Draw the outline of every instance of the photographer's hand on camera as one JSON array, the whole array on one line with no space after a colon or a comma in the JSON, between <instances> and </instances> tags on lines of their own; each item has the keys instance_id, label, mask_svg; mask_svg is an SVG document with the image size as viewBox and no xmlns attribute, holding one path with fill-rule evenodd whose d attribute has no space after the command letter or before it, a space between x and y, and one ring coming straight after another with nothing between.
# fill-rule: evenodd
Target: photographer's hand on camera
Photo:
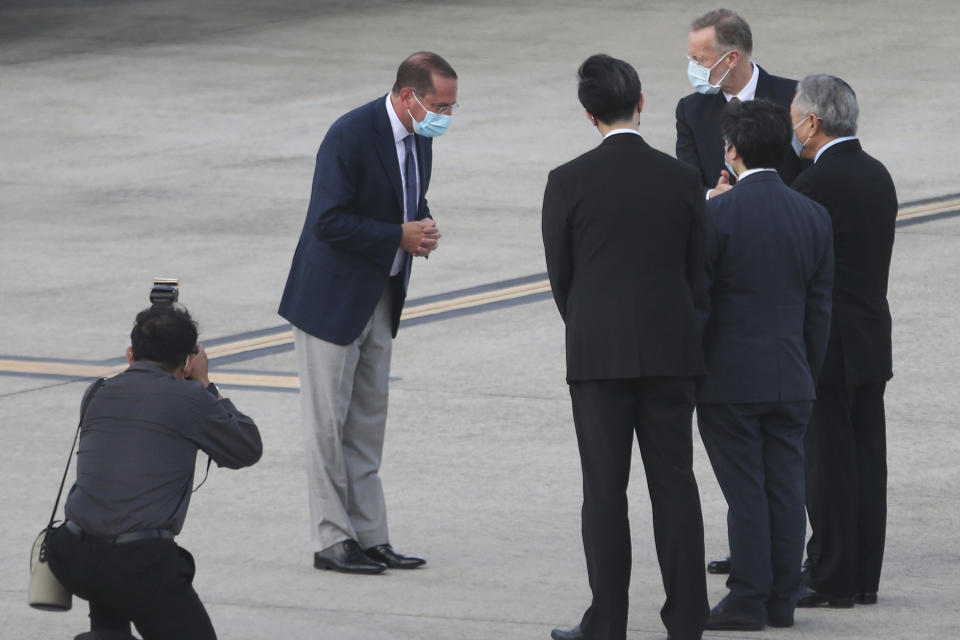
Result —
<instances>
[{"instance_id":1,"label":"photographer's hand on camera","mask_svg":"<svg viewBox=\"0 0 960 640\"><path fill-rule=\"evenodd\" d=\"M208 357L202 344L197 342L195 353L189 357L185 367L185 375L191 379L196 381L206 388L210 386L209 373L209 364ZM217 394L218 399L223 399L219 392Z\"/></svg>"}]
</instances>

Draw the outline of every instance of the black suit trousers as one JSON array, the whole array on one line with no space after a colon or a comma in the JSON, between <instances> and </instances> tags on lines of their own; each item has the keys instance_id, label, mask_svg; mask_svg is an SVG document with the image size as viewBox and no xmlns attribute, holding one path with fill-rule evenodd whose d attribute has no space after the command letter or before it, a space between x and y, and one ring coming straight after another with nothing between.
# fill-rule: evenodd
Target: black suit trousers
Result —
<instances>
[{"instance_id":1,"label":"black suit trousers","mask_svg":"<svg viewBox=\"0 0 960 640\"><path fill-rule=\"evenodd\" d=\"M842 596L878 592L885 542L887 473L884 399L885 383L851 387L819 387L806 437L806 463L807 507L812 533L807 549L811 564L809 582L812 588L826 594Z\"/></svg>"},{"instance_id":2,"label":"black suit trousers","mask_svg":"<svg viewBox=\"0 0 960 640\"><path fill-rule=\"evenodd\" d=\"M699 431L720 486L728 505L728 535L731 552L731 569L727 584L730 591L722 604L730 611L760 621L791 618L801 578L800 570L805 535L803 437L812 402L802 401L740 404L699 404L697 410Z\"/></svg>"},{"instance_id":3,"label":"black suit trousers","mask_svg":"<svg viewBox=\"0 0 960 640\"><path fill-rule=\"evenodd\" d=\"M145 640L216 640L216 635L206 611L192 585L195 568L192 556L171 540L159 539L146 540L117 545L80 537L60 526L47 536L50 568L63 585L75 595L89 601L91 629L105 638L122 636L123 632L129 633L131 620Z\"/></svg>"},{"instance_id":4,"label":"black suit trousers","mask_svg":"<svg viewBox=\"0 0 960 640\"><path fill-rule=\"evenodd\" d=\"M655 542L666 596L660 615L673 640L699 639L709 610L704 572L703 524L698 489L692 466L692 415L694 400L694 381L686 377L654 377L646 378L570 382L570 390L583 474L582 533L592 600L580 623L586 638L593 640L623 640L626 636L631 559L631 541L628 517L627 489L630 472L633 436L637 437L651 499Z\"/></svg>"}]
</instances>

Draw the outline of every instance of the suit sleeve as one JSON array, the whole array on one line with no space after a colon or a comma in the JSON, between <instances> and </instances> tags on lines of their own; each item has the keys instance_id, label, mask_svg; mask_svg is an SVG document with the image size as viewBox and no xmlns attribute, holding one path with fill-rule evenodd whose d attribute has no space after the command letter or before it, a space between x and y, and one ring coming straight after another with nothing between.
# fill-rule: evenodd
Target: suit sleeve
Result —
<instances>
[{"instance_id":1,"label":"suit sleeve","mask_svg":"<svg viewBox=\"0 0 960 640\"><path fill-rule=\"evenodd\" d=\"M693 131L691 127L686 120L683 108L683 101L678 101L676 112L676 128L677 132L676 149L676 158L696 169L700 174L700 183L703 184L704 180L702 167L700 166L696 143Z\"/></svg>"},{"instance_id":2,"label":"suit sleeve","mask_svg":"<svg viewBox=\"0 0 960 640\"><path fill-rule=\"evenodd\" d=\"M704 270L707 257L707 242L706 201L699 196L699 184L691 186L690 193L695 194L692 200L692 217L687 246L687 279L692 292L694 305L698 316L703 322L709 314L710 308L708 294L710 282L704 279Z\"/></svg>"},{"instance_id":3,"label":"suit sleeve","mask_svg":"<svg viewBox=\"0 0 960 640\"><path fill-rule=\"evenodd\" d=\"M830 333L835 261L833 248L832 229L830 219L825 210L821 209L823 222L821 237L821 252L818 264L813 276L808 284L804 324L804 338L809 366L814 383L818 380L826 352Z\"/></svg>"},{"instance_id":4,"label":"suit sleeve","mask_svg":"<svg viewBox=\"0 0 960 640\"><path fill-rule=\"evenodd\" d=\"M569 213L569 201L563 195L560 180L556 177L555 172L550 172L544 196L542 214L542 233L548 274L554 298L561 316L566 320L566 307L573 274L572 247L568 225Z\"/></svg>"},{"instance_id":5,"label":"suit sleeve","mask_svg":"<svg viewBox=\"0 0 960 640\"><path fill-rule=\"evenodd\" d=\"M355 208L364 168L355 141L347 139L351 136L342 128L330 131L322 143L318 153L308 217L312 222L312 230L315 238L340 249L368 255L381 262L389 264L399 246L402 234L401 225L379 221L358 213Z\"/></svg>"}]
</instances>

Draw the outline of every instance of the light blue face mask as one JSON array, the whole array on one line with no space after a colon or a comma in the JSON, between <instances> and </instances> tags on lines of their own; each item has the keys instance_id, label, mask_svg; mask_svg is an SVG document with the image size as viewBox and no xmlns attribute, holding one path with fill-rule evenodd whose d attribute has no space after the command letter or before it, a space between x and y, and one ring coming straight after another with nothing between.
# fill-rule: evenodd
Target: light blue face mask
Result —
<instances>
[{"instance_id":1,"label":"light blue face mask","mask_svg":"<svg viewBox=\"0 0 960 640\"><path fill-rule=\"evenodd\" d=\"M801 142L796 133L796 129L813 114L809 114L794 126L792 136L791 145L798 158L802 157L802 152L806 142ZM809 141L808 137L807 141Z\"/></svg>"},{"instance_id":2,"label":"light blue face mask","mask_svg":"<svg viewBox=\"0 0 960 640\"><path fill-rule=\"evenodd\" d=\"M732 50L725 52L710 68L704 67L691 58L688 65L688 78L692 86L698 93L705 94L715 94L720 91L722 83L729 73L730 69L723 75L716 85L710 83L709 78L712 71Z\"/></svg>"},{"instance_id":3,"label":"light blue face mask","mask_svg":"<svg viewBox=\"0 0 960 640\"><path fill-rule=\"evenodd\" d=\"M449 128L452 118L450 115L441 114L428 110L413 92L415 98L425 112L425 118L421 121L416 121L408 110L412 120L414 132L419 135L426 137L436 137L441 135Z\"/></svg>"},{"instance_id":4,"label":"light blue face mask","mask_svg":"<svg viewBox=\"0 0 960 640\"><path fill-rule=\"evenodd\" d=\"M726 155L730 147L728 145L724 150L724 162L725 166L731 177L735 180L739 178L737 171L734 168L727 160Z\"/></svg>"}]
</instances>

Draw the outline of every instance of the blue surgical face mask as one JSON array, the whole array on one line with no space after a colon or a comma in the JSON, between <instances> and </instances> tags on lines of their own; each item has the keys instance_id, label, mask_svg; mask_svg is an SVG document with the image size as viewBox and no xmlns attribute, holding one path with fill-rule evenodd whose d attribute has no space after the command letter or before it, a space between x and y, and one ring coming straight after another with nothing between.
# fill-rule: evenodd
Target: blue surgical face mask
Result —
<instances>
[{"instance_id":1,"label":"blue surgical face mask","mask_svg":"<svg viewBox=\"0 0 960 640\"><path fill-rule=\"evenodd\" d=\"M711 84L709 80L712 70L733 50L725 52L710 68L704 67L691 58L688 65L688 78L692 86L698 93L705 94L715 94L720 91L722 83L729 73L731 69L727 70L716 85Z\"/></svg>"},{"instance_id":2,"label":"blue surgical face mask","mask_svg":"<svg viewBox=\"0 0 960 640\"><path fill-rule=\"evenodd\" d=\"M791 143L793 150L798 158L802 157L802 152L805 145L809 138L805 141L800 141L796 133L796 129L813 114L810 114L794 126Z\"/></svg>"},{"instance_id":3,"label":"blue surgical face mask","mask_svg":"<svg viewBox=\"0 0 960 640\"><path fill-rule=\"evenodd\" d=\"M421 121L417 121L408 110L412 120L414 132L419 135L427 137L436 137L442 135L448 128L453 118L449 115L444 115L428 110L413 92L415 98L425 112L425 118Z\"/></svg>"}]
</instances>

